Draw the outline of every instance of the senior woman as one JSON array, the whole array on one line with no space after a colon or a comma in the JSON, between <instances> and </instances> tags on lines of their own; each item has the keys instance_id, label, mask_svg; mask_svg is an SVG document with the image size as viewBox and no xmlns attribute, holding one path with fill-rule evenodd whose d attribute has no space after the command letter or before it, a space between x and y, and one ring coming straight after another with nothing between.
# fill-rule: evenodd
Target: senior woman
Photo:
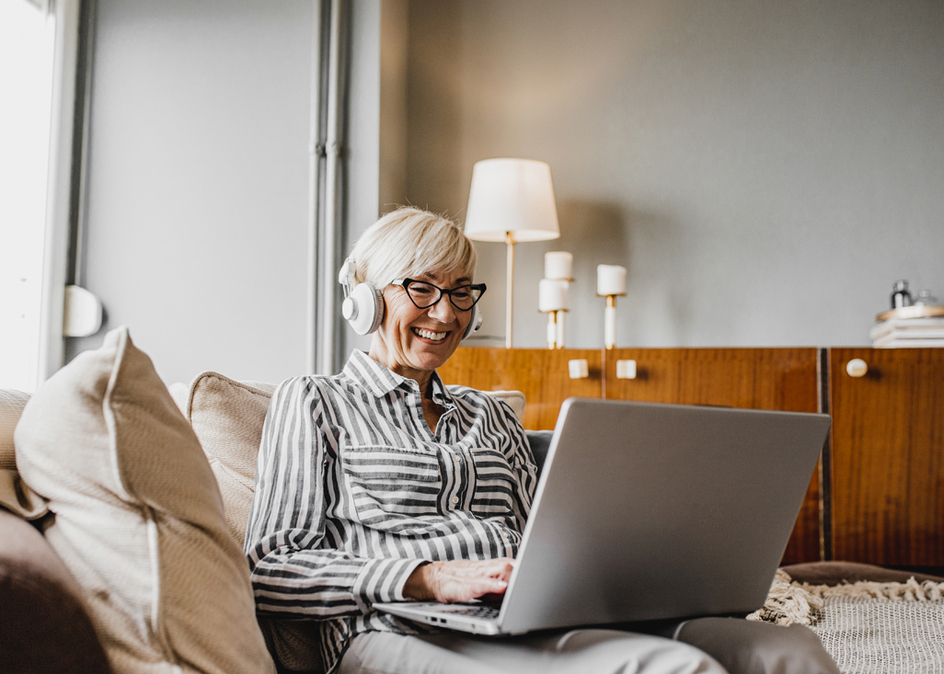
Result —
<instances>
[{"instance_id":1,"label":"senior woman","mask_svg":"<svg viewBox=\"0 0 944 674\"><path fill-rule=\"evenodd\" d=\"M465 387L445 386L436 373L460 344L486 286L474 282L476 251L458 226L445 218L406 207L384 216L363 234L348 259L357 289L359 319L375 329L368 354L355 349L340 375L304 376L284 381L274 393L264 427L246 543L257 606L273 650L285 669L305 669L304 644L320 643L322 665L327 672L453 673L508 672L723 672L727 670L703 651L669 638L614 629L585 629L547 632L510 638L492 638L441 632L373 610L374 602L416 599L458 603L505 592L538 476L526 435L511 409L501 400ZM837 672L811 632L785 641L786 628L735 621L751 634L708 626L700 645L722 643L718 650L741 671ZM759 650L766 653L759 668L749 664ZM793 669L776 664L784 658L796 661Z\"/></svg>"}]
</instances>

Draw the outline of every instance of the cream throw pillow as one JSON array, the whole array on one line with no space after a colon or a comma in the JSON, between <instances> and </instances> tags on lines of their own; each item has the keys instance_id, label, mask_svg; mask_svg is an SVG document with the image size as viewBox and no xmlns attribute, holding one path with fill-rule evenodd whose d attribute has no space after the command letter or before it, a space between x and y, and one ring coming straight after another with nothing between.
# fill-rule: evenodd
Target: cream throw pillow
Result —
<instances>
[{"instance_id":1,"label":"cream throw pillow","mask_svg":"<svg viewBox=\"0 0 944 674\"><path fill-rule=\"evenodd\" d=\"M242 549L254 492L257 459L265 417L276 385L236 381L214 372L206 372L197 376L190 385L185 412L206 454L221 491L226 519L231 533Z\"/></svg>"},{"instance_id":2,"label":"cream throw pillow","mask_svg":"<svg viewBox=\"0 0 944 674\"><path fill-rule=\"evenodd\" d=\"M126 327L108 333L100 350L84 352L40 387L27 405L16 431L17 466L24 480L48 501L55 518L45 531L47 539L82 586L95 625L115 672L200 672L226 674L275 672L256 619L247 561L230 535L223 516L221 498L212 472L194 434L157 375L149 358L132 344Z\"/></svg>"}]
</instances>

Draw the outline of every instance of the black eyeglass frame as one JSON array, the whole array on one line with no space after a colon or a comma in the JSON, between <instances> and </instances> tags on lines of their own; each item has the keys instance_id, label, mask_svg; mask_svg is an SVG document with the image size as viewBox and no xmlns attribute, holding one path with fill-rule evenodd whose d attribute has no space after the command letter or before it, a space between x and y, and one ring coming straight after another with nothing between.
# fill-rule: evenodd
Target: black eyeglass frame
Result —
<instances>
[{"instance_id":1,"label":"black eyeglass frame","mask_svg":"<svg viewBox=\"0 0 944 674\"><path fill-rule=\"evenodd\" d=\"M450 304L456 309L460 311L471 311L485 293L487 289L486 283L466 284L450 290L441 288L427 281L407 278L391 280L390 284L402 287L413 304L419 309L425 309L433 307L441 301L444 295L448 295ZM409 291L409 285L413 283L421 283L436 289L439 293L438 297L432 302L424 306L420 305ZM469 307L465 308L458 306L453 298L453 293L464 290L474 290L480 292Z\"/></svg>"}]
</instances>

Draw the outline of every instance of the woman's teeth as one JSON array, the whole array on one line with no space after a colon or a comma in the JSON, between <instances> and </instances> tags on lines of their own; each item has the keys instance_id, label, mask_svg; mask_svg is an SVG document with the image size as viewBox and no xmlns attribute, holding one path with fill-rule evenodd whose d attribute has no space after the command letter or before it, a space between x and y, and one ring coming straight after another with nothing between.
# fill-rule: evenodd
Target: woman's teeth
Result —
<instances>
[{"instance_id":1,"label":"woman's teeth","mask_svg":"<svg viewBox=\"0 0 944 674\"><path fill-rule=\"evenodd\" d=\"M427 330L414 328L414 332L420 337L436 341L440 341L446 337L447 333L443 332L434 332Z\"/></svg>"}]
</instances>

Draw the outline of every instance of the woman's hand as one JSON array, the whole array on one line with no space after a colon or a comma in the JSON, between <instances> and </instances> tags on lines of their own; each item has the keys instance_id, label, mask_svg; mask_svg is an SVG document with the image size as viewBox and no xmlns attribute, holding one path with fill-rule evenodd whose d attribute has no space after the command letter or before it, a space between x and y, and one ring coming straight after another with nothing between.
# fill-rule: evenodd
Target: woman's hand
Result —
<instances>
[{"instance_id":1,"label":"woman's hand","mask_svg":"<svg viewBox=\"0 0 944 674\"><path fill-rule=\"evenodd\" d=\"M512 571L514 560L510 558L499 558L490 560L460 560L433 562L416 568L408 579L404 587L404 596L413 599L446 603L466 602L491 594L503 595Z\"/></svg>"}]
</instances>

